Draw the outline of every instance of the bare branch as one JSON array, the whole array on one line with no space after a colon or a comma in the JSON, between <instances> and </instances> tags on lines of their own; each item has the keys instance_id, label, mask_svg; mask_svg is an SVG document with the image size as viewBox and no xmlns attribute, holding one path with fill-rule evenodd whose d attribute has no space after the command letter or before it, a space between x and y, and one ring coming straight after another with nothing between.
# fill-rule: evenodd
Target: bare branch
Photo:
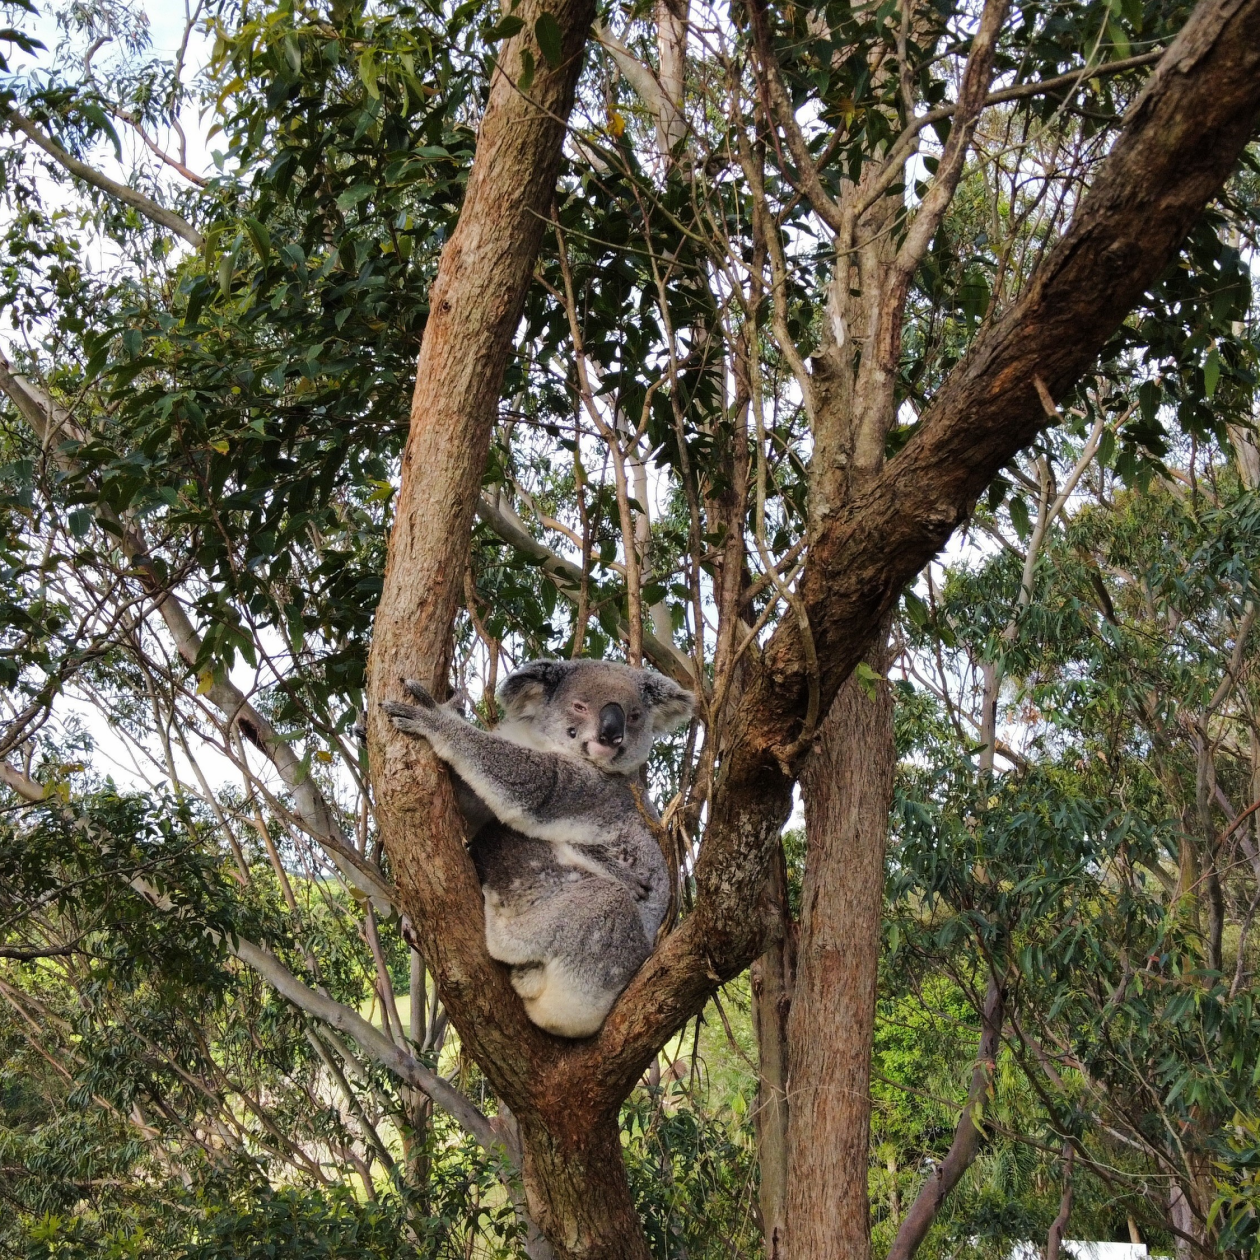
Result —
<instances>
[{"instance_id":1,"label":"bare branch","mask_svg":"<svg viewBox=\"0 0 1260 1260\"><path fill-rule=\"evenodd\" d=\"M924 1239L945 1199L974 1160L984 1138L983 1117L992 1090L996 1059L1004 1017L1004 993L1000 984L991 977L987 990L982 1020L982 1032L967 1101L959 1117L951 1147L945 1158L929 1174L914 1203L903 1220L888 1254L888 1260L910 1260Z\"/></svg>"},{"instance_id":2,"label":"bare branch","mask_svg":"<svg viewBox=\"0 0 1260 1260\"><path fill-rule=\"evenodd\" d=\"M293 796L294 808L302 825L330 856L350 885L372 897L381 913L389 914L393 893L384 879L346 840L332 810L297 754L226 676L212 678L204 697L219 710L230 729L234 727L270 760ZM121 520L103 503L96 509L116 527L124 554L142 578L181 658L192 668L199 658L202 642L178 597L164 586L136 522ZM78 472L78 466L71 456L55 448L63 437L81 440L86 436L69 414L37 385L12 371L11 364L0 354L0 390L7 394L64 472Z\"/></svg>"},{"instance_id":3,"label":"bare branch","mask_svg":"<svg viewBox=\"0 0 1260 1260\"><path fill-rule=\"evenodd\" d=\"M503 1144L486 1117L455 1088L373 1026L356 1011L305 985L268 950L242 938L227 941L231 951L295 1006L353 1038L363 1050L409 1085L420 1090L446 1111L488 1152L502 1152Z\"/></svg>"},{"instance_id":4,"label":"bare branch","mask_svg":"<svg viewBox=\"0 0 1260 1260\"><path fill-rule=\"evenodd\" d=\"M38 803L46 799L49 791L46 787L22 773L4 761L0 761L0 783L2 783L30 803Z\"/></svg>"},{"instance_id":5,"label":"bare branch","mask_svg":"<svg viewBox=\"0 0 1260 1260\"><path fill-rule=\"evenodd\" d=\"M44 132L31 120L15 110L8 110L7 118L10 125L21 131L71 174L135 209L153 222L174 232L199 250L204 245L204 236L178 214L160 205L151 198L126 185L103 174L71 154Z\"/></svg>"},{"instance_id":6,"label":"bare branch","mask_svg":"<svg viewBox=\"0 0 1260 1260\"><path fill-rule=\"evenodd\" d=\"M540 566L552 579L561 595L576 604L582 587L582 571L579 566L563 558L530 535L524 523L505 503L497 504L486 495L481 495L476 508L477 517L505 542ZM645 654L659 670L684 686L691 687L696 683L689 658L672 644L666 643L645 629L643 633L643 649ZM628 625L623 618L618 618L618 629L623 638L628 637Z\"/></svg>"}]
</instances>

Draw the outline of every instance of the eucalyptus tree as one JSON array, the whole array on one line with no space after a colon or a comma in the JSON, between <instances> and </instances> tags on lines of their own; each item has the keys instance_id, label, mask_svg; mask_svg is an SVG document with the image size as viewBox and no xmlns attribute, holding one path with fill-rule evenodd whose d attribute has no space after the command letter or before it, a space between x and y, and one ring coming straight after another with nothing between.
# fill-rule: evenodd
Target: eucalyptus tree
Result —
<instances>
[{"instance_id":1,"label":"eucalyptus tree","mask_svg":"<svg viewBox=\"0 0 1260 1260\"><path fill-rule=\"evenodd\" d=\"M26 343L0 375L11 409L7 550L15 615L4 657L16 695L4 740L6 784L44 816L85 820L85 786L35 736L68 695L93 699L197 813L190 827L250 884L273 880L286 928L189 911L217 944L304 1014L335 1078L393 1074L403 1129L421 1134L436 1104L497 1160L531 1255L647 1255L622 1157L619 1108L670 1038L772 941L796 934L774 910L779 835L802 772L811 828L795 993L773 990L762 1014L789 1013L766 1087L815 1099L865 1098L879 929L883 826L893 766L883 638L902 588L946 541L1019 452L1071 415L1078 381L1104 356L1140 380L1146 346L1178 336L1220 276L1184 239L1221 236L1203 216L1252 138L1260 90L1260 5L866 6L610 9L526 0L516 6L223 5L189 13L215 37L202 100L226 149L207 176L178 147L184 64L131 58L107 78L97 60L111 9L70 9L85 51L7 81L8 306ZM697 691L699 720L656 766L683 915L591 1041L561 1044L532 1026L484 946L479 893L447 780L424 746L393 736L378 712L401 676L484 687L479 715L494 724L493 679L525 653L614 651L655 664ZM866 1250L866 1103L778 1109L763 1127L763 1211L772 1248ZM304 897L325 897L333 871L351 891L334 916L361 940L384 1031L329 983L291 872L310 863ZM498 1098L495 1115L435 1070L448 1026ZM1187 365L1237 385L1230 328L1210 346L1182 336ZM408 942L409 1021L394 1003L385 922ZM119 179L100 167L113 138L139 144L152 163ZM1126 415L1111 438L1136 461L1156 440ZM216 791L203 760L212 746L242 780L238 795ZM137 868L125 886L161 914L176 903ZM854 1030L837 1060L819 1035L838 1021ZM248 825L267 856L261 877L237 833ZM864 859L851 899L837 871L852 852ZM359 709L367 711L367 751L350 735ZM852 785L864 802L847 821L839 806ZM1160 297L1170 263L1183 295Z\"/></svg>"}]
</instances>

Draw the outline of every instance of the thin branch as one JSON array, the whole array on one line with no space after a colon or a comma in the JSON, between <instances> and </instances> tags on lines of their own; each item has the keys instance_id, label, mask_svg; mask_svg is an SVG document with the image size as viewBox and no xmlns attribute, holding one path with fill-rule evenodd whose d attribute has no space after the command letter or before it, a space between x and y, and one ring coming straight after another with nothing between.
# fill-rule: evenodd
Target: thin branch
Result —
<instances>
[{"instance_id":1,"label":"thin branch","mask_svg":"<svg viewBox=\"0 0 1260 1260\"><path fill-rule=\"evenodd\" d=\"M501 539L523 555L538 564L552 579L561 595L576 605L582 588L583 576L581 568L560 556L530 535L523 521L504 503L497 504L486 495L481 495L476 508L477 517ZM689 658L672 644L667 644L644 628L642 641L644 653L660 671L689 688L696 685ZM623 638L628 638L629 627L624 618L618 618L618 630Z\"/></svg>"},{"instance_id":2,"label":"thin branch","mask_svg":"<svg viewBox=\"0 0 1260 1260\"><path fill-rule=\"evenodd\" d=\"M29 961L46 958L68 956L78 952L78 945L62 945L39 948L32 948L0 946L0 958L21 961Z\"/></svg>"},{"instance_id":3,"label":"thin branch","mask_svg":"<svg viewBox=\"0 0 1260 1260\"><path fill-rule=\"evenodd\" d=\"M1004 1017L1005 994L999 982L991 976L986 995L982 1021L982 1034L967 1101L958 1120L951 1148L943 1160L929 1174L914 1203L902 1222L888 1255L888 1260L910 1260L924 1239L945 1199L974 1160L984 1137L983 1116L992 1089L996 1060Z\"/></svg>"},{"instance_id":4,"label":"thin branch","mask_svg":"<svg viewBox=\"0 0 1260 1260\"><path fill-rule=\"evenodd\" d=\"M210 678L204 697L220 711L229 729L234 727L270 760L293 797L294 808L303 828L324 848L350 885L370 895L382 914L389 915L393 892L378 871L347 843L332 809L295 751L224 674ZM105 504L97 502L96 511L114 526L124 554L143 582L181 658L192 669L198 661L203 643L180 600L165 585L148 552L148 544L134 521L122 520ZM77 473L80 467L72 457L55 447L62 438L87 439L67 411L31 381L13 372L7 360L0 354L0 390L7 394L64 472Z\"/></svg>"},{"instance_id":5,"label":"thin branch","mask_svg":"<svg viewBox=\"0 0 1260 1260\"><path fill-rule=\"evenodd\" d=\"M291 973L270 951L243 938L227 941L231 952L255 971L293 1005L352 1037L363 1050L409 1085L421 1091L446 1111L488 1152L501 1151L502 1145L487 1117L456 1089L376 1028L354 1010L307 986Z\"/></svg>"},{"instance_id":6,"label":"thin branch","mask_svg":"<svg viewBox=\"0 0 1260 1260\"><path fill-rule=\"evenodd\" d=\"M71 174L135 209L153 222L174 232L199 250L204 244L204 236L178 214L160 205L151 198L126 185L103 174L71 154L44 132L31 120L12 108L7 114L8 123L25 134Z\"/></svg>"}]
</instances>

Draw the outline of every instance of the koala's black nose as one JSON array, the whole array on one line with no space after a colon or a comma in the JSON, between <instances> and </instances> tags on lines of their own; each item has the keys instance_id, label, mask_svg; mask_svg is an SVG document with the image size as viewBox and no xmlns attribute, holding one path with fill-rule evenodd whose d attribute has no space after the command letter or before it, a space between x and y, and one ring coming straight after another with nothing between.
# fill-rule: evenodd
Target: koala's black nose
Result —
<instances>
[{"instance_id":1,"label":"koala's black nose","mask_svg":"<svg viewBox=\"0 0 1260 1260\"><path fill-rule=\"evenodd\" d=\"M625 731L625 712L619 704L609 703L602 707L599 716L598 739L601 744L617 747L623 742Z\"/></svg>"}]
</instances>

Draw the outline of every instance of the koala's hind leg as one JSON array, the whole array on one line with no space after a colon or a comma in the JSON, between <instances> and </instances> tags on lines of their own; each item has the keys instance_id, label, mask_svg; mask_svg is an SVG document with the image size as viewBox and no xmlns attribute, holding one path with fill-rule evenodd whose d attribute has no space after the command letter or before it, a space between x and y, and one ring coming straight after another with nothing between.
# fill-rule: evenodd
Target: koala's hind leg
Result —
<instances>
[{"instance_id":1,"label":"koala's hind leg","mask_svg":"<svg viewBox=\"0 0 1260 1260\"><path fill-rule=\"evenodd\" d=\"M595 1035L621 992L619 987L602 984L584 968L571 966L566 960L553 959L539 968L514 968L512 979L513 986L522 998L529 1020L555 1036L577 1039Z\"/></svg>"},{"instance_id":2,"label":"koala's hind leg","mask_svg":"<svg viewBox=\"0 0 1260 1260\"><path fill-rule=\"evenodd\" d=\"M532 1022L558 1036L577 1038L595 1034L622 990L650 952L636 904L624 886L594 876L582 878L527 906L510 907L491 890L486 890L487 945L492 956L513 966L512 982Z\"/></svg>"}]
</instances>

